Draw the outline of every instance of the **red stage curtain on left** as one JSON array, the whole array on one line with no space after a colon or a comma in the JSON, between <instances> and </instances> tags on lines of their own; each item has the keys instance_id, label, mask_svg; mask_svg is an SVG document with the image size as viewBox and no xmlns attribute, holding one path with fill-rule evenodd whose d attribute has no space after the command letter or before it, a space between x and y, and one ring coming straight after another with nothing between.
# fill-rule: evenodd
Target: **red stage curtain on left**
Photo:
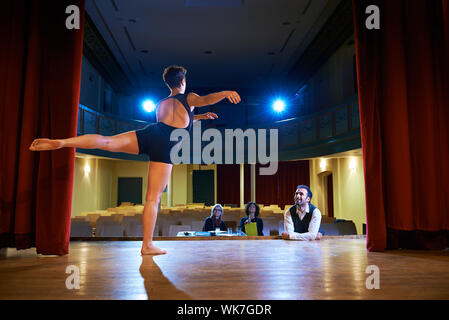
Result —
<instances>
[{"instance_id":1,"label":"red stage curtain on left","mask_svg":"<svg viewBox=\"0 0 449 320\"><path fill-rule=\"evenodd\" d=\"M449 246L449 57L449 5L447 0L368 0L353 0L362 144L364 162L367 222L367 248L371 251L400 248L427 249L441 249ZM366 21L373 11L366 9L371 5L376 5L380 14L380 29L367 29Z\"/></svg>"},{"instance_id":2,"label":"red stage curtain on left","mask_svg":"<svg viewBox=\"0 0 449 320\"><path fill-rule=\"evenodd\" d=\"M56 1L45 1L15 0L2 2L0 13L0 126L1 151L0 156L1 179L0 186L0 247L15 247L20 250L36 246L37 253L62 255L67 254L69 249L70 223L75 149L65 149L49 152L31 152L28 148L34 138L40 137L61 138L76 136L80 84L83 41L84 9L84 0ZM66 29L66 20L73 12L66 13L66 9L70 4L79 7L80 29Z\"/></svg>"}]
</instances>

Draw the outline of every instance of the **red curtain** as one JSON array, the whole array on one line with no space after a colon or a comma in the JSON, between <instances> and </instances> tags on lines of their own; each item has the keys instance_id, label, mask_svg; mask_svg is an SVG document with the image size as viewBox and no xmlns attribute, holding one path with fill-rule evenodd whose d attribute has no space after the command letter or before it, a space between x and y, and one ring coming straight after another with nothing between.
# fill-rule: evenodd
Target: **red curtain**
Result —
<instances>
[{"instance_id":1,"label":"red curtain","mask_svg":"<svg viewBox=\"0 0 449 320\"><path fill-rule=\"evenodd\" d=\"M353 1L361 129L365 179L367 226L367 249L374 252L397 248L440 249L449 246L449 100L449 6L447 0L435 0ZM365 21L369 15L365 11L369 5L376 5L380 10L380 30L370 30L366 28Z\"/></svg>"},{"instance_id":2,"label":"red curtain","mask_svg":"<svg viewBox=\"0 0 449 320\"><path fill-rule=\"evenodd\" d=\"M267 205L276 204L282 208L286 205L294 205L294 194L298 185L303 184L310 186L309 160L298 160L296 161L291 161L279 162L276 174L272 175L259 175L260 164L256 165L256 197L257 203Z\"/></svg>"},{"instance_id":3,"label":"red curtain","mask_svg":"<svg viewBox=\"0 0 449 320\"><path fill-rule=\"evenodd\" d=\"M296 188L299 184L303 184L310 185L309 160L300 160L294 161L279 162L276 174L272 175L259 175L260 165L256 163L256 203L265 205L276 204L282 208L283 206L293 204L293 199ZM236 204L240 204L240 165L237 164L233 165L217 165L217 194L218 202L222 204L227 203ZM250 165L246 164L244 181L245 203L250 202L250 188L251 184L250 179Z\"/></svg>"},{"instance_id":4,"label":"red curtain","mask_svg":"<svg viewBox=\"0 0 449 320\"><path fill-rule=\"evenodd\" d=\"M238 206L240 205L240 164L222 164L217 166L217 202L223 205L226 204L234 204ZM245 164L244 167L244 202L246 203L250 201L250 169L249 165Z\"/></svg>"},{"instance_id":5,"label":"red curtain","mask_svg":"<svg viewBox=\"0 0 449 320\"><path fill-rule=\"evenodd\" d=\"M76 136L82 57L84 14L84 0L56 1L41 1L15 0L3 2L0 14L0 131L1 146L0 163L1 172L0 195L0 247L15 247L19 249L36 248L37 253L62 255L67 254L69 249L70 224L74 163L74 149L64 149L51 152L32 152L27 149L35 137L63 138ZM69 5L77 5L80 11L80 29L66 29L66 19L71 15L65 11Z\"/></svg>"}]
</instances>

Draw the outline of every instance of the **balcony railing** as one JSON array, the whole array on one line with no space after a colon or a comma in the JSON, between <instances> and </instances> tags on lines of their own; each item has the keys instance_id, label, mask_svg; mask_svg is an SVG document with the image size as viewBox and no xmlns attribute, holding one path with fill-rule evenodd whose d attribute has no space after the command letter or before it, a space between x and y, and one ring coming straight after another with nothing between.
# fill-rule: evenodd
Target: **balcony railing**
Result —
<instances>
[{"instance_id":1,"label":"balcony railing","mask_svg":"<svg viewBox=\"0 0 449 320\"><path fill-rule=\"evenodd\" d=\"M79 105L78 122L78 130L77 128L78 135L91 134L99 134L109 136L118 134L123 132L135 130L143 127L148 124L147 122L135 120L124 119L111 114L101 113L85 106L81 104Z\"/></svg>"},{"instance_id":2,"label":"balcony railing","mask_svg":"<svg viewBox=\"0 0 449 320\"><path fill-rule=\"evenodd\" d=\"M314 157L356 149L361 147L360 134L359 105L358 100L358 96L355 96L344 103L321 112L297 118L280 121L276 122L273 126L279 129L279 140L280 158L291 160L301 158L305 158Z\"/></svg>"},{"instance_id":3,"label":"balcony railing","mask_svg":"<svg viewBox=\"0 0 449 320\"><path fill-rule=\"evenodd\" d=\"M147 125L148 123L144 121L126 119L107 113L101 113L81 104L79 105L78 120L77 135L92 134L99 134L107 136L110 136L129 131L140 129ZM122 153L115 153L94 149L76 149L77 152L107 157L129 160L148 161L148 157L144 155L133 155Z\"/></svg>"}]
</instances>

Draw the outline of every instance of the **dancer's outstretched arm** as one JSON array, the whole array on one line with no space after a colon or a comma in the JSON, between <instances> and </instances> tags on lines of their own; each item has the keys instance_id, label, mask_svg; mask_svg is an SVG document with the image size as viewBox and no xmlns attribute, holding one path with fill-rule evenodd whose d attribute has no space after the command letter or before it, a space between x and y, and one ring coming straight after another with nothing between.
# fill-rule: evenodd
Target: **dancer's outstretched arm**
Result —
<instances>
[{"instance_id":1,"label":"dancer's outstretched arm","mask_svg":"<svg viewBox=\"0 0 449 320\"><path fill-rule=\"evenodd\" d=\"M96 134L90 134L64 139L47 139L45 138L35 139L32 143L29 148L32 151L43 151L54 150L66 147L82 148L87 149L99 149L114 152L122 152L134 154L138 154L139 152L137 140L134 130L113 136L104 136Z\"/></svg>"},{"instance_id":2,"label":"dancer's outstretched arm","mask_svg":"<svg viewBox=\"0 0 449 320\"><path fill-rule=\"evenodd\" d=\"M241 99L238 93L234 91L222 91L220 92L212 93L204 96L200 96L192 92L187 97L188 104L191 106L200 107L214 104L226 98L232 103L236 104L240 102Z\"/></svg>"}]
</instances>

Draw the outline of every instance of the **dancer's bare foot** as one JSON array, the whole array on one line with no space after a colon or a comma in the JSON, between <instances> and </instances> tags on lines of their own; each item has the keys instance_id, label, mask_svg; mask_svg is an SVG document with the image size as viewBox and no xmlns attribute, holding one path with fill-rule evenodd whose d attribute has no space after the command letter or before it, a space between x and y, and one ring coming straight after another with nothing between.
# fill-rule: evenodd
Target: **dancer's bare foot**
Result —
<instances>
[{"instance_id":1,"label":"dancer's bare foot","mask_svg":"<svg viewBox=\"0 0 449 320\"><path fill-rule=\"evenodd\" d=\"M143 255L159 255L166 254L166 251L159 248L153 245L149 246L142 246L141 253Z\"/></svg>"},{"instance_id":2,"label":"dancer's bare foot","mask_svg":"<svg viewBox=\"0 0 449 320\"><path fill-rule=\"evenodd\" d=\"M63 147L64 143L62 140L55 140L43 138L39 138L41 139L35 139L32 143L29 148L29 150L34 151L43 151L59 149Z\"/></svg>"},{"instance_id":3,"label":"dancer's bare foot","mask_svg":"<svg viewBox=\"0 0 449 320\"><path fill-rule=\"evenodd\" d=\"M323 236L319 231L317 234L316 240L321 240Z\"/></svg>"}]
</instances>

